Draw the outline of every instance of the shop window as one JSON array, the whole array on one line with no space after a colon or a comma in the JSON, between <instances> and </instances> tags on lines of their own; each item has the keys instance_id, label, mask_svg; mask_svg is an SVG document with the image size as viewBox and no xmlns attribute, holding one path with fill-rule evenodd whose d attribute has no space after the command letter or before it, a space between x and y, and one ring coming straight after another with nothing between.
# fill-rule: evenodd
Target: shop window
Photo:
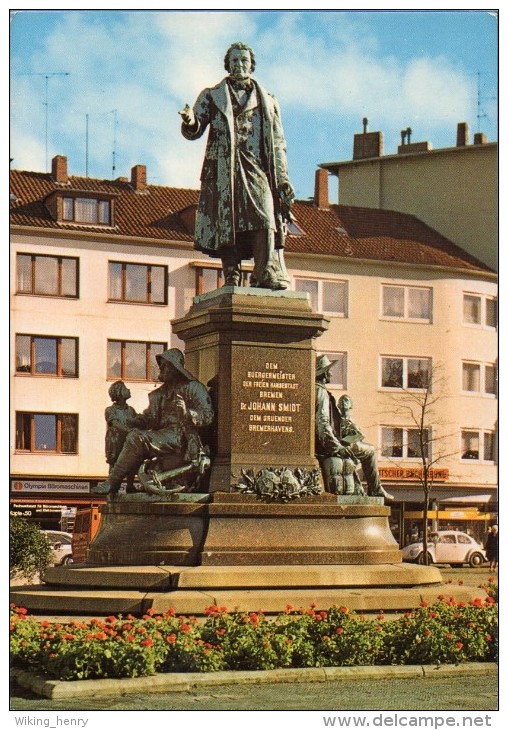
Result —
<instances>
[{"instance_id":1,"label":"shop window","mask_svg":"<svg viewBox=\"0 0 508 730\"><path fill-rule=\"evenodd\" d=\"M78 446L78 414L73 414L16 412L16 450L30 452L40 452L70 454L76 454Z\"/></svg>"},{"instance_id":2,"label":"shop window","mask_svg":"<svg viewBox=\"0 0 508 730\"><path fill-rule=\"evenodd\" d=\"M78 338L52 337L33 335L16 335L16 373L34 375L52 375L60 377L78 377Z\"/></svg>"},{"instance_id":3,"label":"shop window","mask_svg":"<svg viewBox=\"0 0 508 730\"><path fill-rule=\"evenodd\" d=\"M432 321L432 289L428 287L421 287L390 285L382 285L382 317L407 321L415 321L429 323Z\"/></svg>"},{"instance_id":4,"label":"shop window","mask_svg":"<svg viewBox=\"0 0 508 730\"><path fill-rule=\"evenodd\" d=\"M109 300L114 301L138 303L161 304L167 304L167 266L137 264L133 263L109 262Z\"/></svg>"},{"instance_id":5,"label":"shop window","mask_svg":"<svg viewBox=\"0 0 508 730\"><path fill-rule=\"evenodd\" d=\"M167 343L142 342L132 341L108 340L107 349L107 379L118 380L116 379L156 382L158 377L159 370L155 356L162 354L167 348Z\"/></svg>"},{"instance_id":6,"label":"shop window","mask_svg":"<svg viewBox=\"0 0 508 730\"><path fill-rule=\"evenodd\" d=\"M43 296L67 297L78 298L78 258L32 254L17 254L17 294L31 294Z\"/></svg>"}]
</instances>

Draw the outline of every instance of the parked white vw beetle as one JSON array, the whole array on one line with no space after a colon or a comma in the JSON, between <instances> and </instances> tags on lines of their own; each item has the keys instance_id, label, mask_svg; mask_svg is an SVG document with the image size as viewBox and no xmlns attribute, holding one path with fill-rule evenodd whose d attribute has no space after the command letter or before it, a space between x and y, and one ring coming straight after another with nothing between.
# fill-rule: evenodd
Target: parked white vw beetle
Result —
<instances>
[{"instance_id":1,"label":"parked white vw beetle","mask_svg":"<svg viewBox=\"0 0 508 730\"><path fill-rule=\"evenodd\" d=\"M460 566L465 563L473 567L481 566L487 559L483 547L470 536L465 533L451 530L429 532L428 539L428 545L429 563L439 563L449 564L453 567ZM411 544L402 549L403 560L424 564L423 542L419 541Z\"/></svg>"}]
</instances>

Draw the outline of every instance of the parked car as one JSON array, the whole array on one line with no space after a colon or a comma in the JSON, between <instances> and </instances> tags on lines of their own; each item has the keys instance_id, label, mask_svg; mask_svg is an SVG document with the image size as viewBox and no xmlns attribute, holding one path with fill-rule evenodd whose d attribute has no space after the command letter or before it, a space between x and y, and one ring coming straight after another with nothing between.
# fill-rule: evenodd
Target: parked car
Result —
<instances>
[{"instance_id":1,"label":"parked car","mask_svg":"<svg viewBox=\"0 0 508 730\"><path fill-rule=\"evenodd\" d=\"M53 548L53 563L56 565L67 565L73 563L72 546L72 534L70 533L61 531L45 530L44 533L50 542Z\"/></svg>"},{"instance_id":2,"label":"parked car","mask_svg":"<svg viewBox=\"0 0 508 730\"><path fill-rule=\"evenodd\" d=\"M473 567L481 566L487 559L483 547L470 536L465 533L451 530L430 532L428 536L428 546L429 563L440 563L449 564L453 567L459 567L465 563ZM425 564L422 540L410 544L402 549L403 560L421 564Z\"/></svg>"}]
</instances>

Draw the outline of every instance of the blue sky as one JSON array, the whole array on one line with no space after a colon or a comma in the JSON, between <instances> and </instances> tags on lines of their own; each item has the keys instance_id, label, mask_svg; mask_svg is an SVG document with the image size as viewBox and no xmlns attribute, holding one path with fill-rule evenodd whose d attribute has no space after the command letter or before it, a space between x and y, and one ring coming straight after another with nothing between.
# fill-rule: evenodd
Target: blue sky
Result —
<instances>
[{"instance_id":1,"label":"blue sky","mask_svg":"<svg viewBox=\"0 0 508 730\"><path fill-rule=\"evenodd\" d=\"M412 127L412 141L429 141L434 149L455 145L457 121L468 121L471 135L480 130L491 140L497 140L497 90L498 36L497 17L487 10L403 11L179 11L21 10L11 18L10 35L11 96L10 103L11 156L14 168L43 171L56 153L68 156L70 174L85 175L88 119L88 175L100 178L128 176L133 164L146 164L149 183L197 188L205 141L188 142L180 135L178 110L195 99L201 88L215 84L225 75L222 56L231 42L243 39L253 47L257 58L256 78L279 99L287 142L290 175L299 199L313 195L314 173L318 163L352 159L353 135L362 130L362 117L369 117L369 131L382 130L386 155L396 152L401 129ZM46 74L48 101L47 148L46 156ZM481 98L480 119L477 104L478 80Z\"/></svg>"}]
</instances>

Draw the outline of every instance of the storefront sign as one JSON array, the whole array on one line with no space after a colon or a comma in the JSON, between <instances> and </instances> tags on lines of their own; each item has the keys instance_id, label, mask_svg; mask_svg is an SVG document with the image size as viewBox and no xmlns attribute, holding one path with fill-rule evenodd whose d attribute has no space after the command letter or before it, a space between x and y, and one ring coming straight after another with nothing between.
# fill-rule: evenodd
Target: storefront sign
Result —
<instances>
[{"instance_id":1,"label":"storefront sign","mask_svg":"<svg viewBox=\"0 0 508 730\"><path fill-rule=\"evenodd\" d=\"M62 516L68 509L66 505L56 504L29 503L12 503L10 507L10 516L20 516L27 517L42 518L53 515Z\"/></svg>"},{"instance_id":2,"label":"storefront sign","mask_svg":"<svg viewBox=\"0 0 508 730\"><path fill-rule=\"evenodd\" d=\"M31 480L12 480L12 492L19 493L62 493L73 494L79 493L90 494L90 482L67 481Z\"/></svg>"},{"instance_id":3,"label":"storefront sign","mask_svg":"<svg viewBox=\"0 0 508 730\"><path fill-rule=\"evenodd\" d=\"M387 480L407 480L420 481L423 477L423 470L419 468L393 467L379 467L380 478ZM428 477L430 481L447 481L449 478L449 470L444 468L439 469L430 469Z\"/></svg>"}]
</instances>

